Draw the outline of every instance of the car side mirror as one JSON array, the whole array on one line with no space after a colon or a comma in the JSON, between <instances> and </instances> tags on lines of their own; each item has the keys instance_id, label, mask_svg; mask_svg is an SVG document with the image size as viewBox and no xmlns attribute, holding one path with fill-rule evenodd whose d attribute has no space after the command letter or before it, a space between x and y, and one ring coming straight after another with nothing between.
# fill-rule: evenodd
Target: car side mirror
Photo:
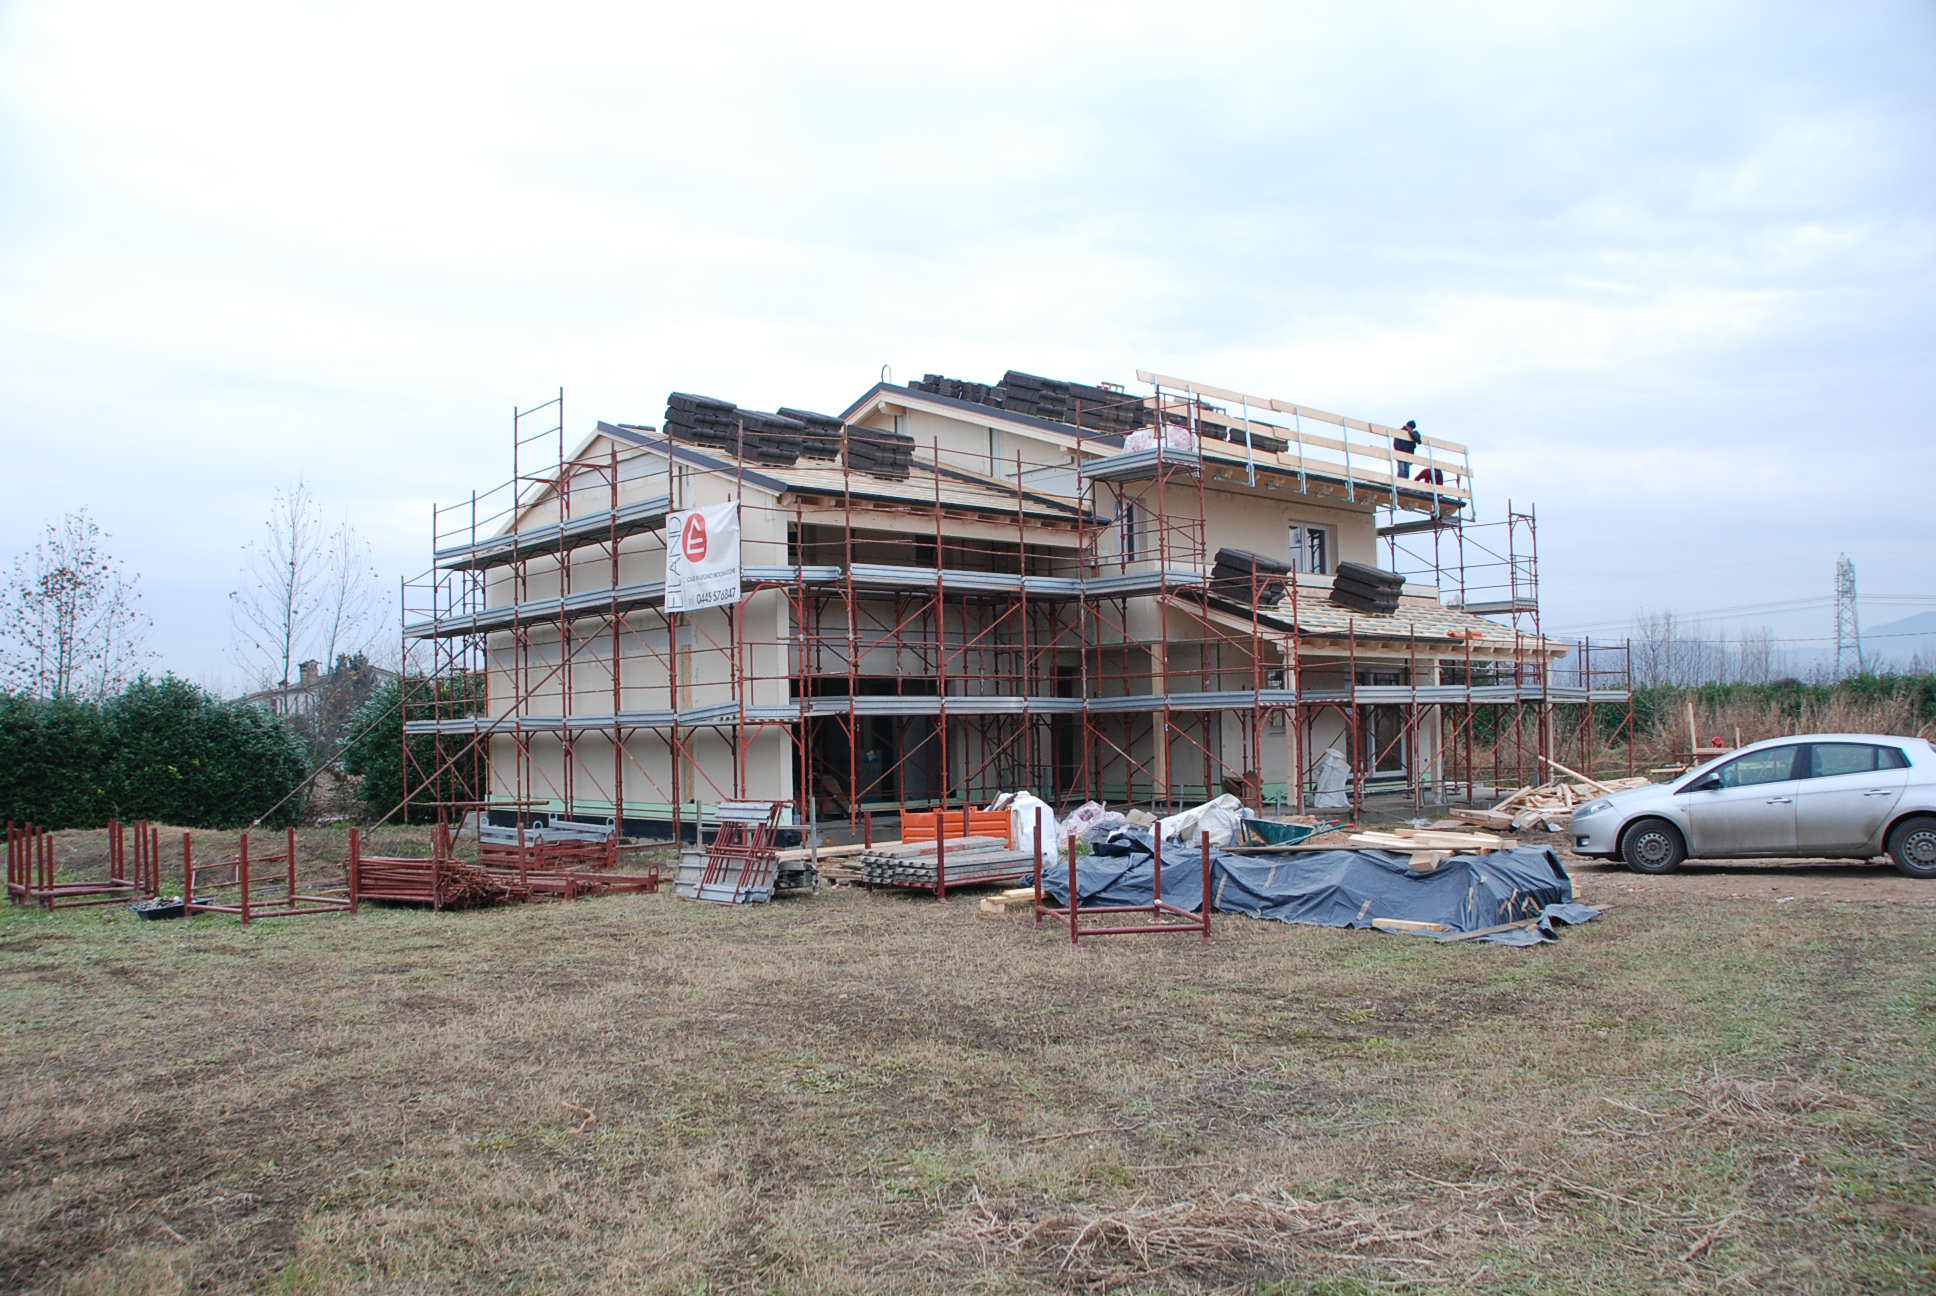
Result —
<instances>
[{"instance_id":1,"label":"car side mirror","mask_svg":"<svg viewBox=\"0 0 1936 1296\"><path fill-rule=\"evenodd\" d=\"M1722 788L1723 782L1720 775L1718 773L1709 775L1688 789L1690 791L1699 791L1716 790Z\"/></svg>"}]
</instances>

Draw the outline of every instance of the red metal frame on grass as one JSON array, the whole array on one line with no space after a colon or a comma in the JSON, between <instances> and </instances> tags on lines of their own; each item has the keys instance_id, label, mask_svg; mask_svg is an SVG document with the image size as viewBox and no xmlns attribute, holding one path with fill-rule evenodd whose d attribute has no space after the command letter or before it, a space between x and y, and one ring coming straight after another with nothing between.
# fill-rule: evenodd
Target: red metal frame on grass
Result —
<instances>
[{"instance_id":1,"label":"red metal frame on grass","mask_svg":"<svg viewBox=\"0 0 1936 1296\"><path fill-rule=\"evenodd\" d=\"M1046 915L1067 926L1071 943L1078 944L1083 937L1198 932L1207 944L1212 938L1211 848L1208 833L1201 835L1201 909L1197 914L1162 899L1162 841L1156 841L1152 857L1153 876L1152 903L1145 905L1111 905L1083 906L1080 901L1074 836L1064 844L1067 863L1067 903L1057 908L1044 901L1041 833L1039 820L1034 833L1035 893L1033 904L1035 925L1039 927ZM1083 915L1149 914L1152 921L1143 924L1081 926ZM1172 922L1156 921L1166 916L1182 920Z\"/></svg>"},{"instance_id":2,"label":"red metal frame on grass","mask_svg":"<svg viewBox=\"0 0 1936 1296\"><path fill-rule=\"evenodd\" d=\"M244 926L256 919L291 917L354 911L354 894L332 895L305 894L298 891L296 833L293 827L285 830L283 853L251 856L249 832L241 833L237 856L213 864L198 865L194 862L191 834L183 833L184 916L192 917L205 913L224 913L239 916ZM257 871L258 867L281 865L270 877L279 876L284 884L282 894L258 900L255 894L258 880L266 877ZM200 891L224 891L232 889L237 893L233 902L217 903L199 899ZM202 876L225 871L230 875L224 880L201 881Z\"/></svg>"},{"instance_id":3,"label":"red metal frame on grass","mask_svg":"<svg viewBox=\"0 0 1936 1296\"><path fill-rule=\"evenodd\" d=\"M126 848L126 827L117 820L108 824L109 878L102 880L60 883L54 833L31 824L6 826L8 899L17 904L37 904L47 909L113 904L132 899L153 898L158 892L159 875L157 830L143 820L133 824L136 848L131 876Z\"/></svg>"}]
</instances>

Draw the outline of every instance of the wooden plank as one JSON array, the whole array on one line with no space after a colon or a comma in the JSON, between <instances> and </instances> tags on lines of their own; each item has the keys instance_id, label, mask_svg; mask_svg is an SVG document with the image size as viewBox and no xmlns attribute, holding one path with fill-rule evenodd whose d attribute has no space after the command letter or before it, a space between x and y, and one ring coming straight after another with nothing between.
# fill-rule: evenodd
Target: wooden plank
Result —
<instances>
[{"instance_id":1,"label":"wooden plank","mask_svg":"<svg viewBox=\"0 0 1936 1296\"><path fill-rule=\"evenodd\" d=\"M1433 872L1455 853L1448 850L1425 850L1413 852L1409 859L1409 866L1415 872Z\"/></svg>"},{"instance_id":2,"label":"wooden plank","mask_svg":"<svg viewBox=\"0 0 1936 1296\"><path fill-rule=\"evenodd\" d=\"M1540 789L1534 786L1527 786L1519 789L1494 805L1491 810L1498 811L1505 811L1532 795Z\"/></svg>"},{"instance_id":3,"label":"wooden plank","mask_svg":"<svg viewBox=\"0 0 1936 1296\"><path fill-rule=\"evenodd\" d=\"M1379 930L1391 932L1417 932L1442 933L1448 930L1444 924L1438 923L1386 918L1373 918L1370 925Z\"/></svg>"},{"instance_id":4,"label":"wooden plank","mask_svg":"<svg viewBox=\"0 0 1936 1296\"><path fill-rule=\"evenodd\" d=\"M1502 839L1495 834L1426 829L1413 831L1404 831L1397 834L1412 841L1432 847L1487 849L1497 849Z\"/></svg>"},{"instance_id":5,"label":"wooden plank","mask_svg":"<svg viewBox=\"0 0 1936 1296\"><path fill-rule=\"evenodd\" d=\"M1317 410L1277 399L1260 397L1177 378L1139 370L1136 375L1139 381L1149 385L1230 402L1258 409L1290 414L1389 438L1398 437L1399 429ZM1431 445L1467 454L1468 448L1455 442L1432 439Z\"/></svg>"},{"instance_id":6,"label":"wooden plank","mask_svg":"<svg viewBox=\"0 0 1936 1296\"><path fill-rule=\"evenodd\" d=\"M1443 943L1451 943L1467 941L1498 933L1535 927L1541 919L1535 917L1474 930L1449 934L1438 938Z\"/></svg>"},{"instance_id":7,"label":"wooden plank","mask_svg":"<svg viewBox=\"0 0 1936 1296\"><path fill-rule=\"evenodd\" d=\"M1201 410L1192 414L1200 422L1213 424L1248 434L1260 435L1288 441L1293 445L1314 446L1348 454L1353 458L1369 458L1392 462L1403 462L1454 473L1468 481L1473 475L1463 463L1441 458L1435 459L1397 450L1387 445L1354 444L1302 431L1298 428L1256 419L1246 422L1241 415L1226 411ZM1419 442L1439 448L1457 448L1461 454L1464 448L1422 437ZM1260 454L1290 455L1289 451L1270 451L1254 446L1248 447ZM1144 404L1152 408L1156 405L1154 398L1146 398ZM1394 434L1394 439L1411 439Z\"/></svg>"},{"instance_id":8,"label":"wooden plank","mask_svg":"<svg viewBox=\"0 0 1936 1296\"><path fill-rule=\"evenodd\" d=\"M824 846L819 847L817 857L820 861L842 858L871 850L898 848L902 843L895 841L878 843L871 847L859 843ZM816 859L814 848L799 847L783 849L776 852L775 859L784 862L790 862Z\"/></svg>"}]
</instances>

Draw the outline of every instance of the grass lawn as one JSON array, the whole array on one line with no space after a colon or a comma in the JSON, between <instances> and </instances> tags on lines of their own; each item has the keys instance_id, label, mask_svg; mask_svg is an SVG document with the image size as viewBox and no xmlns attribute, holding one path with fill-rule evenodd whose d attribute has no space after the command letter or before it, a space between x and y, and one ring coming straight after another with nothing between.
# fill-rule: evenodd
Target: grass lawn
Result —
<instances>
[{"instance_id":1,"label":"grass lawn","mask_svg":"<svg viewBox=\"0 0 1936 1296\"><path fill-rule=\"evenodd\" d=\"M975 904L845 890L743 910L644 896L445 914L371 908L353 917L139 923L123 909L0 913L0 1288L12 1291L1244 1291L1270 1294L1402 1292L1930 1292L1936 1284L1936 910L1804 901L1776 906L1650 892L1547 947L1524 950L1222 918L1212 946L1184 937L1121 938L1072 949L1022 916L988 917ZM63 834L63 849L92 850L100 834Z\"/></svg>"}]
</instances>

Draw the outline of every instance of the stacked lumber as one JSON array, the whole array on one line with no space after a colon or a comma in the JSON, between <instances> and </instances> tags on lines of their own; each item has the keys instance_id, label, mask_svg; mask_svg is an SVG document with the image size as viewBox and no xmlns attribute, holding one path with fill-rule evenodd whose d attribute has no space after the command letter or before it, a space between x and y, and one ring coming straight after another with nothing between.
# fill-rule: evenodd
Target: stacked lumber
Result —
<instances>
[{"instance_id":1,"label":"stacked lumber","mask_svg":"<svg viewBox=\"0 0 1936 1296\"><path fill-rule=\"evenodd\" d=\"M1427 872L1437 869L1448 859L1458 855L1481 855L1518 846L1518 841L1486 833L1434 830L1403 829L1394 831L1363 831L1348 837L1342 845L1347 849L1374 849L1407 854L1412 869L1417 872Z\"/></svg>"},{"instance_id":2,"label":"stacked lumber","mask_svg":"<svg viewBox=\"0 0 1936 1296\"><path fill-rule=\"evenodd\" d=\"M1515 830L1542 827L1549 831L1564 831L1570 823L1571 814L1578 805L1614 792L1647 785L1652 781L1642 776L1598 781L1542 756L1544 762L1565 776L1562 780L1544 784L1521 787L1488 809L1459 809L1454 815L1462 822L1478 826Z\"/></svg>"},{"instance_id":3,"label":"stacked lumber","mask_svg":"<svg viewBox=\"0 0 1936 1296\"><path fill-rule=\"evenodd\" d=\"M440 908L465 907L494 901L512 896L512 887L488 869L459 860L406 857L361 857L357 860L354 899L430 904Z\"/></svg>"},{"instance_id":4,"label":"stacked lumber","mask_svg":"<svg viewBox=\"0 0 1936 1296\"><path fill-rule=\"evenodd\" d=\"M1357 562L1345 561L1337 564L1330 601L1349 609L1373 614L1388 615L1397 610L1404 581L1402 575Z\"/></svg>"},{"instance_id":5,"label":"stacked lumber","mask_svg":"<svg viewBox=\"0 0 1936 1296\"><path fill-rule=\"evenodd\" d=\"M984 837L960 837L947 840L945 857L940 859L949 885L1011 879L1027 874L1033 870L1033 852L1010 850L1003 839ZM903 843L892 846L878 846L856 856L862 881L870 885L933 888L937 883L939 853L934 842Z\"/></svg>"}]
</instances>

